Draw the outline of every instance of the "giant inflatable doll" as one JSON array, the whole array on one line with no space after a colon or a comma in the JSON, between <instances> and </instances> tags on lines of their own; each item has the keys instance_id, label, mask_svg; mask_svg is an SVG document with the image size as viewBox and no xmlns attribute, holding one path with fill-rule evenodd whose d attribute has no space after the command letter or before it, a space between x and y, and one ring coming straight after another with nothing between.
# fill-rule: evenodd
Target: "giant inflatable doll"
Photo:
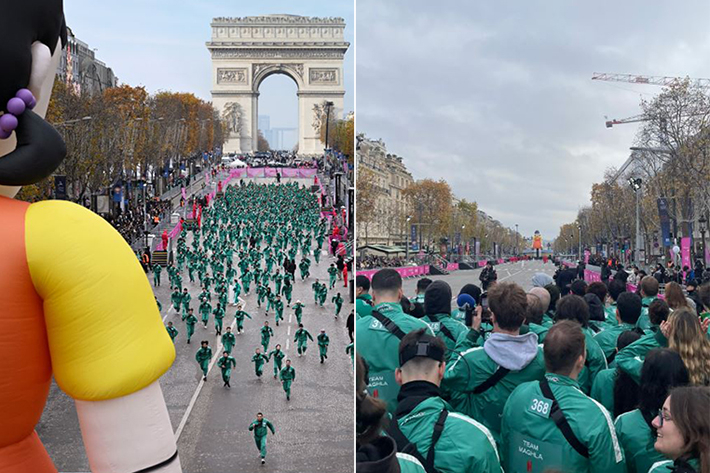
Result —
<instances>
[{"instance_id":1,"label":"giant inflatable doll","mask_svg":"<svg viewBox=\"0 0 710 473\"><path fill-rule=\"evenodd\" d=\"M59 134L44 120L59 59L66 42L66 29L61 0L0 0L0 211L0 425L0 473L38 473L57 472L34 429L45 407L52 375L62 390L74 399L91 470L95 472L181 472L181 468L169 417L158 379L171 366L176 353L163 326L147 279L129 246L107 222L81 206L63 201L48 201L30 204L13 199L22 185L30 185L50 175L65 157L65 146Z\"/></svg>"}]
</instances>

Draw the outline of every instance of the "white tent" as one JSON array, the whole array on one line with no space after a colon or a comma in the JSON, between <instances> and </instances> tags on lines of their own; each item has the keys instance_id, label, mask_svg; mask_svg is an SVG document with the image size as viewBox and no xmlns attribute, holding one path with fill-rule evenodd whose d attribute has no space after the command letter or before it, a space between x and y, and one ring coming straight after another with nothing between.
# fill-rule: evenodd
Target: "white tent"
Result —
<instances>
[{"instance_id":1,"label":"white tent","mask_svg":"<svg viewBox=\"0 0 710 473\"><path fill-rule=\"evenodd\" d=\"M233 168L243 168L247 166L245 162L240 160L241 159L235 159L235 160L231 162L228 166L228 167Z\"/></svg>"}]
</instances>

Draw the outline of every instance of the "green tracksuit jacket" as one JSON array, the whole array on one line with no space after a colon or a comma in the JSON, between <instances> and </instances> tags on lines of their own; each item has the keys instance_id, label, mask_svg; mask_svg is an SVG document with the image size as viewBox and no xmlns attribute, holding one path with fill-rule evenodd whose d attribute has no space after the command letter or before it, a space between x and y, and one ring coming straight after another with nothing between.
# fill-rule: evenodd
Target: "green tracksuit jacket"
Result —
<instances>
[{"instance_id":1,"label":"green tracksuit jacket","mask_svg":"<svg viewBox=\"0 0 710 473\"><path fill-rule=\"evenodd\" d=\"M582 392L577 381L565 376L548 373L546 377L552 391L574 434L589 451L589 458L583 457L570 445L550 416L552 402L542 395L539 382L524 383L514 390L507 402L503 412L501 436L501 455L506 473L540 473L548 469L568 473L626 473L626 465L623 451L618 441L611 417L605 408Z\"/></svg>"},{"instance_id":2,"label":"green tracksuit jacket","mask_svg":"<svg viewBox=\"0 0 710 473\"><path fill-rule=\"evenodd\" d=\"M401 431L409 441L415 444L420 454L426 459L431 444L433 428L442 410L446 408L449 412L445 422L443 431L435 447L434 467L442 473L501 473L502 471L495 442L489 430L483 425L467 416L452 410L451 406L439 397L430 397L417 405L411 412L399 418L398 424Z\"/></svg>"},{"instance_id":3,"label":"green tracksuit jacket","mask_svg":"<svg viewBox=\"0 0 710 473\"><path fill-rule=\"evenodd\" d=\"M483 347L475 347L466 350L453 359L453 363L448 366L442 383L442 390L450 395L454 409L480 422L490 430L495 439L499 442L501 416L506 402L512 391L521 384L530 381L541 380L545 372L544 359L542 348L538 348L538 354L526 367L519 371L511 371L494 386L479 394L474 394L474 390L492 376L501 367L490 358Z\"/></svg>"},{"instance_id":4,"label":"green tracksuit jacket","mask_svg":"<svg viewBox=\"0 0 710 473\"><path fill-rule=\"evenodd\" d=\"M443 340L447 349L446 358L447 362L455 356L455 348L458 340L461 335L468 332L468 328L462 323L455 320L448 314L437 314L433 315L427 315L421 319L428 324L434 332L436 336ZM448 331L448 335L445 331L442 327L444 327Z\"/></svg>"},{"instance_id":5,"label":"green tracksuit jacket","mask_svg":"<svg viewBox=\"0 0 710 473\"><path fill-rule=\"evenodd\" d=\"M275 434L275 430L272 424L264 417L261 422L254 420L249 427L249 431L254 431L254 437L256 445L260 452L262 458L265 458L267 453L266 446L266 439L268 431L267 428L271 431L273 436Z\"/></svg>"},{"instance_id":6,"label":"green tracksuit jacket","mask_svg":"<svg viewBox=\"0 0 710 473\"><path fill-rule=\"evenodd\" d=\"M399 366L399 338L392 334L375 318L370 315L359 318L356 322L357 351L369 365L369 374L368 391L372 396L381 398L388 403L388 411L393 413L397 403L397 395L399 391L399 386L396 382L394 372ZM374 308L393 321L404 333L423 328L427 329L429 335L435 335L427 323L403 313L400 303L381 303Z\"/></svg>"},{"instance_id":7,"label":"green tracksuit jacket","mask_svg":"<svg viewBox=\"0 0 710 473\"><path fill-rule=\"evenodd\" d=\"M617 368L608 368L598 373L594 380L590 394L591 397L601 403L612 415L614 411L614 388L618 375Z\"/></svg>"},{"instance_id":8,"label":"green tracksuit jacket","mask_svg":"<svg viewBox=\"0 0 710 473\"><path fill-rule=\"evenodd\" d=\"M586 356L585 366L579 376L579 383L580 387L584 393L589 394L591 390L592 383L597 374L601 371L608 368L607 362L604 353L594 339L594 331L588 328L583 328L582 330L585 336Z\"/></svg>"},{"instance_id":9,"label":"green tracksuit jacket","mask_svg":"<svg viewBox=\"0 0 710 473\"><path fill-rule=\"evenodd\" d=\"M622 333L634 329L634 325L623 323L619 325L612 325L604 324L604 330L594 335L594 339L598 344L604 353L606 360L615 352L617 340Z\"/></svg>"},{"instance_id":10,"label":"green tracksuit jacket","mask_svg":"<svg viewBox=\"0 0 710 473\"><path fill-rule=\"evenodd\" d=\"M619 441L624 452L627 464L627 471L630 473L648 473L655 462L660 462L667 459L663 454L656 451L654 447L655 439L651 429L644 419L643 415L639 409L638 409L619 415L615 422L615 427Z\"/></svg>"},{"instance_id":11,"label":"green tracksuit jacket","mask_svg":"<svg viewBox=\"0 0 710 473\"><path fill-rule=\"evenodd\" d=\"M372 297L370 294L364 294L356 298L356 317L357 319L368 316L371 316L373 308Z\"/></svg>"},{"instance_id":12,"label":"green tracksuit jacket","mask_svg":"<svg viewBox=\"0 0 710 473\"><path fill-rule=\"evenodd\" d=\"M668 341L659 328L656 328L656 332L648 334L620 350L615 359L618 367L622 370L627 373L638 383L640 383L641 370L646 354L651 350L655 348L668 348Z\"/></svg>"},{"instance_id":13,"label":"green tracksuit jacket","mask_svg":"<svg viewBox=\"0 0 710 473\"><path fill-rule=\"evenodd\" d=\"M229 353L231 353L236 341L236 338L233 332L226 332L221 336L221 341L223 345L223 349Z\"/></svg>"}]
</instances>

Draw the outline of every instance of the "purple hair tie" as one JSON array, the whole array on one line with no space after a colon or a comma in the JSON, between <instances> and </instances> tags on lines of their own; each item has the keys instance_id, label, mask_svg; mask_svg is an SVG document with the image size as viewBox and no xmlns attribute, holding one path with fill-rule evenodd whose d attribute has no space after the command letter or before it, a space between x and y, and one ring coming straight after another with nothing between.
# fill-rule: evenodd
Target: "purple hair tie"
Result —
<instances>
[{"instance_id":1,"label":"purple hair tie","mask_svg":"<svg viewBox=\"0 0 710 473\"><path fill-rule=\"evenodd\" d=\"M0 117L0 141L10 137L12 133L17 127L19 122L18 117L25 112L26 109L33 109L36 105L36 99L30 90L25 88L18 91L14 97L9 100L7 104L7 112Z\"/></svg>"}]
</instances>

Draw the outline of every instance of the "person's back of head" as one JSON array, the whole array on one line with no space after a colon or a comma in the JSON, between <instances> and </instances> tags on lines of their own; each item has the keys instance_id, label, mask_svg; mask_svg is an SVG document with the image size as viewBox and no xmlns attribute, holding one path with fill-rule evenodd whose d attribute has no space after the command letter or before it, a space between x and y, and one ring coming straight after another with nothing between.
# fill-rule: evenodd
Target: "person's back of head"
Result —
<instances>
[{"instance_id":1,"label":"person's back of head","mask_svg":"<svg viewBox=\"0 0 710 473\"><path fill-rule=\"evenodd\" d=\"M689 373L682 359L678 353L670 349L664 348L650 350L646 355L641 372L640 384L639 409L647 416L656 414L661 408L671 389L678 386L686 386L689 382Z\"/></svg>"},{"instance_id":2,"label":"person's back of head","mask_svg":"<svg viewBox=\"0 0 710 473\"><path fill-rule=\"evenodd\" d=\"M559 301L561 294L559 287L555 284L551 284L544 287L550 295L550 301L548 311L556 311L557 302Z\"/></svg>"},{"instance_id":3,"label":"person's back of head","mask_svg":"<svg viewBox=\"0 0 710 473\"><path fill-rule=\"evenodd\" d=\"M668 436L677 438L666 439L666 428L660 422L658 439L655 445L655 449L667 456L679 459L697 459L699 464L698 473L710 473L710 416L698 413L707 413L707 407L710 403L710 387L704 386L684 386L674 388L669 395L669 415L673 423ZM685 468L677 471L696 471ZM683 444L678 446L675 441L676 439Z\"/></svg>"},{"instance_id":4,"label":"person's back of head","mask_svg":"<svg viewBox=\"0 0 710 473\"><path fill-rule=\"evenodd\" d=\"M611 298L616 302L618 299L619 295L626 291L626 284L619 280L614 279L609 283L608 292Z\"/></svg>"},{"instance_id":5,"label":"person's back of head","mask_svg":"<svg viewBox=\"0 0 710 473\"><path fill-rule=\"evenodd\" d=\"M710 342L703 330L694 311L685 308L673 311L668 320L670 326L668 337L668 347L680 354L689 373L691 384L702 385L710 385Z\"/></svg>"},{"instance_id":6,"label":"person's back of head","mask_svg":"<svg viewBox=\"0 0 710 473\"><path fill-rule=\"evenodd\" d=\"M602 304L604 304L608 291L606 285L599 281L595 281L597 282L593 282L587 286L586 291L588 293L593 293L598 297Z\"/></svg>"},{"instance_id":7,"label":"person's back of head","mask_svg":"<svg viewBox=\"0 0 710 473\"><path fill-rule=\"evenodd\" d=\"M526 318L525 322L528 324L534 323L540 325L542 322L544 312L542 304L538 296L532 293L527 293L527 305Z\"/></svg>"},{"instance_id":8,"label":"person's back of head","mask_svg":"<svg viewBox=\"0 0 710 473\"><path fill-rule=\"evenodd\" d=\"M426 329L419 329L410 332L401 339L399 346L399 367L395 373L396 380L401 385L414 381L427 381L439 385L444 374L446 346L440 338L427 333Z\"/></svg>"},{"instance_id":9,"label":"person's back of head","mask_svg":"<svg viewBox=\"0 0 710 473\"><path fill-rule=\"evenodd\" d=\"M423 294L432 283L431 279L424 277L426 278L421 278L417 283L416 290L417 294Z\"/></svg>"},{"instance_id":10,"label":"person's back of head","mask_svg":"<svg viewBox=\"0 0 710 473\"><path fill-rule=\"evenodd\" d=\"M584 363L585 351L585 338L579 325L572 321L564 320L555 324L548 332L544 341L543 348L546 372L567 376L575 375L575 371L580 371Z\"/></svg>"},{"instance_id":11,"label":"person's back of head","mask_svg":"<svg viewBox=\"0 0 710 473\"><path fill-rule=\"evenodd\" d=\"M543 287L533 287L529 292L529 294L533 294L537 296L541 303L543 314L549 310L551 297L549 292Z\"/></svg>"},{"instance_id":12,"label":"person's back of head","mask_svg":"<svg viewBox=\"0 0 710 473\"><path fill-rule=\"evenodd\" d=\"M482 292L481 288L474 284L465 284L461 289L458 295L464 294L468 294L475 300L477 305L481 305L481 298Z\"/></svg>"},{"instance_id":13,"label":"person's back of head","mask_svg":"<svg viewBox=\"0 0 710 473\"><path fill-rule=\"evenodd\" d=\"M500 283L491 287L488 293L488 303L493 316L494 325L506 331L514 331L519 330L525 319L527 311L527 299L526 294L522 288L516 284L512 283Z\"/></svg>"},{"instance_id":14,"label":"person's back of head","mask_svg":"<svg viewBox=\"0 0 710 473\"><path fill-rule=\"evenodd\" d=\"M592 320L601 322L605 321L605 315L603 303L595 293L589 292L583 295L583 297L588 306L589 312L589 319Z\"/></svg>"},{"instance_id":15,"label":"person's back of head","mask_svg":"<svg viewBox=\"0 0 710 473\"><path fill-rule=\"evenodd\" d=\"M395 269L385 268L374 274L372 278L371 285L374 299L376 303L387 302L398 302L402 296L402 279L400 275Z\"/></svg>"},{"instance_id":16,"label":"person's back of head","mask_svg":"<svg viewBox=\"0 0 710 473\"><path fill-rule=\"evenodd\" d=\"M671 309L676 310L684 307L688 307L688 303L683 292L682 287L678 283L674 282L668 282L665 287L665 299Z\"/></svg>"},{"instance_id":17,"label":"person's back of head","mask_svg":"<svg viewBox=\"0 0 710 473\"><path fill-rule=\"evenodd\" d=\"M452 293L450 285L444 281L436 281L430 284L429 284L424 294L424 315L447 314L451 314L451 307Z\"/></svg>"},{"instance_id":18,"label":"person's back of head","mask_svg":"<svg viewBox=\"0 0 710 473\"><path fill-rule=\"evenodd\" d=\"M587 327L589 319L589 308L587 302L582 297L575 295L568 295L563 297L558 301L555 316L556 323L560 321L567 320L575 321L582 327Z\"/></svg>"},{"instance_id":19,"label":"person's back of head","mask_svg":"<svg viewBox=\"0 0 710 473\"><path fill-rule=\"evenodd\" d=\"M371 284L370 283L370 279L363 275L357 275L356 278L356 289L360 289L361 293L365 294L369 292Z\"/></svg>"},{"instance_id":20,"label":"person's back of head","mask_svg":"<svg viewBox=\"0 0 710 473\"><path fill-rule=\"evenodd\" d=\"M640 287L643 297L655 297L658 295L659 285L658 280L652 276L646 276L641 280Z\"/></svg>"},{"instance_id":21,"label":"person's back of head","mask_svg":"<svg viewBox=\"0 0 710 473\"><path fill-rule=\"evenodd\" d=\"M656 326L658 326L664 321L668 319L670 312L670 308L664 300L660 299L656 299L649 305L648 310L648 314L650 323Z\"/></svg>"},{"instance_id":22,"label":"person's back of head","mask_svg":"<svg viewBox=\"0 0 710 473\"><path fill-rule=\"evenodd\" d=\"M642 310L642 302L640 297L636 294L628 292L621 293L617 300L617 311L622 322L629 324L635 325L640 317Z\"/></svg>"},{"instance_id":23,"label":"person's back of head","mask_svg":"<svg viewBox=\"0 0 710 473\"><path fill-rule=\"evenodd\" d=\"M586 292L587 288L587 284L584 280L580 280L578 279L573 282L570 287L570 292L575 295L583 297Z\"/></svg>"},{"instance_id":24,"label":"person's back of head","mask_svg":"<svg viewBox=\"0 0 710 473\"><path fill-rule=\"evenodd\" d=\"M706 310L710 309L710 283L704 283L697 290L700 300L704 307L702 308L697 308L700 313L703 308Z\"/></svg>"}]
</instances>

